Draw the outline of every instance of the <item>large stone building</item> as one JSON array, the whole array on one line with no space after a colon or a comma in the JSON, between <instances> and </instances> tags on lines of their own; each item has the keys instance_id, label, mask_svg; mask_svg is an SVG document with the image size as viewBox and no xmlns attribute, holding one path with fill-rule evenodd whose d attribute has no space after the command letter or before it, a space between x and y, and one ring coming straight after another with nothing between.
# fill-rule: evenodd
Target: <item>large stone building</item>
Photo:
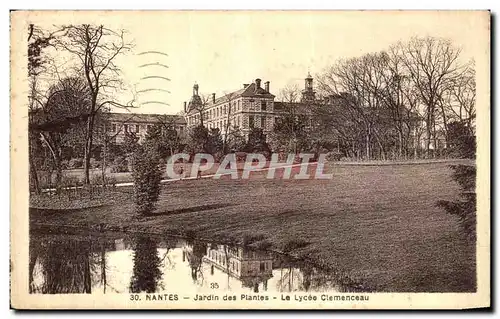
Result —
<instances>
[{"instance_id":1,"label":"large stone building","mask_svg":"<svg viewBox=\"0 0 500 319\"><path fill-rule=\"evenodd\" d=\"M263 290L267 290L267 281L273 277L273 257L271 253L264 251L256 251L239 247L228 247L224 245L213 245L208 245L206 253L203 260L211 265L213 273L214 267L241 281L243 287L252 288L254 292L259 292L259 287L262 283Z\"/></svg>"},{"instance_id":2,"label":"large stone building","mask_svg":"<svg viewBox=\"0 0 500 319\"><path fill-rule=\"evenodd\" d=\"M107 118L109 127L108 127L107 131L115 143L119 144L123 143L126 132L135 133L139 138L139 142L143 141L147 132L152 126L157 125L161 127L173 127L179 134L183 134L185 132L186 124L184 117L179 115L155 114L123 113L109 113Z\"/></svg>"},{"instance_id":3,"label":"large stone building","mask_svg":"<svg viewBox=\"0 0 500 319\"><path fill-rule=\"evenodd\" d=\"M286 102L275 101L275 96L270 91L270 82L266 81L262 87L260 79L256 79L252 84L242 84L244 88L217 98L214 92L207 100L203 100L199 93L198 83L193 86L193 93L190 101L184 103L185 116L178 115L127 113L108 113L108 120L109 124L108 133L118 145L123 143L126 132L132 132L138 135L139 143L143 141L148 129L154 125L174 127L180 135L184 134L187 128L202 124L209 128L220 128L221 134L225 134L228 128L239 127L246 137L252 128L262 128L265 133L272 132L276 119L284 115ZM303 111L307 113L307 105L317 102L313 86L313 78L308 74L300 102L293 103Z\"/></svg>"},{"instance_id":4,"label":"large stone building","mask_svg":"<svg viewBox=\"0 0 500 319\"><path fill-rule=\"evenodd\" d=\"M264 82L264 86L261 85L262 79L256 79L252 84L243 84L243 88L234 92L218 97L213 92L209 99L203 100L199 93L199 87L197 83L193 87L193 93L189 102L184 102L184 108L187 125L187 128L201 124L209 128L218 128L224 135L230 127L239 127L246 137L252 128L260 128L266 133L272 131L277 118L283 115L286 103L275 101L275 96L271 93L269 81ZM313 89L313 79L309 74L305 80L305 87L302 93L301 101L296 103L299 106L306 106L306 104L316 101L315 93Z\"/></svg>"},{"instance_id":5,"label":"large stone building","mask_svg":"<svg viewBox=\"0 0 500 319\"><path fill-rule=\"evenodd\" d=\"M244 134L248 134L249 130L254 127L258 127L266 131L272 130L276 114L274 110L274 95L269 92L269 82L265 82L264 88L261 85L261 80L257 78L253 84L244 84L242 89L225 95L220 97L216 97L214 92L208 101L203 101L199 95L198 91L199 87L196 83L193 88L193 94L189 103L185 103L185 109L187 125L188 127L202 124L209 128L218 128L222 134L225 134L229 126L236 126L240 128Z\"/></svg>"}]
</instances>

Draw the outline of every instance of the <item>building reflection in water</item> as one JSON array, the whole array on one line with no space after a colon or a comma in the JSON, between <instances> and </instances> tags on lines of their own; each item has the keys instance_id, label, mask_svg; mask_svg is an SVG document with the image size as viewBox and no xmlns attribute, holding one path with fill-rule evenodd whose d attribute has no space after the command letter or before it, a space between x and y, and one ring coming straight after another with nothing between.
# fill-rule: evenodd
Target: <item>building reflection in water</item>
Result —
<instances>
[{"instance_id":1,"label":"building reflection in water","mask_svg":"<svg viewBox=\"0 0 500 319\"><path fill-rule=\"evenodd\" d=\"M182 249L182 261L185 262L187 261L190 267L191 271L191 277L194 283L203 284L203 279L204 279L202 270L203 260L206 250L207 244L203 242L195 240L188 240L186 244Z\"/></svg>"},{"instance_id":2,"label":"building reflection in water","mask_svg":"<svg viewBox=\"0 0 500 319\"><path fill-rule=\"evenodd\" d=\"M268 280L273 276L272 272L273 258L271 254L267 252L247 249L248 248L233 246L212 244L207 247L206 255L203 260L210 264L210 271L213 276L215 268L227 274L229 284L229 277L233 277L241 281L242 287L246 287L251 288L255 293L259 292L259 287L262 282L262 290L267 291Z\"/></svg>"},{"instance_id":3,"label":"building reflection in water","mask_svg":"<svg viewBox=\"0 0 500 319\"><path fill-rule=\"evenodd\" d=\"M213 292L211 284L218 283L220 291L228 290L246 292L251 292L338 291L332 275L313 267L306 261L301 262L269 252L256 250L244 247L208 243L197 240L186 240L167 237L154 239L150 236L117 238L83 237L66 235L58 236L32 236L30 241L29 272L30 292L47 294L70 293L112 293L145 292L150 293L164 291L169 283L172 287L183 286L187 290L194 292Z\"/></svg>"}]
</instances>

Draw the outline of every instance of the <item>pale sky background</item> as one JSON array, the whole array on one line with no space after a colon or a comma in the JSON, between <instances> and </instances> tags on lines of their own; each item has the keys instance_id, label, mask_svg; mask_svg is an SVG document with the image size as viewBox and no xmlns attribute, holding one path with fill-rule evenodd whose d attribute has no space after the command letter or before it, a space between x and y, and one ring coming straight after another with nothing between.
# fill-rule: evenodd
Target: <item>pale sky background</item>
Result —
<instances>
[{"instance_id":1,"label":"pale sky background","mask_svg":"<svg viewBox=\"0 0 500 319\"><path fill-rule=\"evenodd\" d=\"M41 15L33 16L31 20L41 25L77 23L101 23L111 28L129 30L128 38L135 43L134 51L116 61L122 68L125 82L130 85L136 85L137 89L160 88L170 91L170 94L162 92L141 93L138 97L139 104L145 101L161 101L170 105L153 104L143 105L134 112L174 114L182 110L184 101L189 101L192 94L192 87L195 82L199 84L201 95L215 92L217 96L242 88L243 83L250 83L257 78L271 82L271 93L278 95L279 88L295 83L303 88L303 80L309 70L313 76L338 59L352 57L385 49L399 40L406 40L413 36L432 36L448 38L461 48L463 62L474 57L486 48L477 35L480 31L487 32L487 15L479 12L456 12L451 11L429 12L422 11L406 12L338 12L333 11L299 12L285 11L223 12L159 12L152 11L139 13L135 12L79 13L64 12L50 17ZM141 64L158 62L168 65L168 69L161 67L138 68ZM145 76L163 76L171 80L140 80ZM168 57L160 55L138 55L146 51L158 51L166 53ZM130 97L120 96L120 101L125 102Z\"/></svg>"}]
</instances>

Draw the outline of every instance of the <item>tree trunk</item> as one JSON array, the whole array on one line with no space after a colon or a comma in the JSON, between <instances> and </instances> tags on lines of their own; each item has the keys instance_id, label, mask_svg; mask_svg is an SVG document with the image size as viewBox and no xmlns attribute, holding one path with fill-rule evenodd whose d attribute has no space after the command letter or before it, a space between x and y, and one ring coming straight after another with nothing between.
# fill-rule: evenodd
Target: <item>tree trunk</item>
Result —
<instances>
[{"instance_id":1,"label":"tree trunk","mask_svg":"<svg viewBox=\"0 0 500 319\"><path fill-rule=\"evenodd\" d=\"M398 133L398 138L399 142L398 149L398 156L400 160L403 156L403 135L401 129L402 128L399 128Z\"/></svg>"},{"instance_id":2,"label":"tree trunk","mask_svg":"<svg viewBox=\"0 0 500 319\"><path fill-rule=\"evenodd\" d=\"M365 140L366 146L366 159L369 160L370 160L370 129L369 126L366 135L366 142Z\"/></svg>"},{"instance_id":3,"label":"tree trunk","mask_svg":"<svg viewBox=\"0 0 500 319\"><path fill-rule=\"evenodd\" d=\"M430 156L430 152L431 134L431 116L429 112L429 108L428 107L428 112L426 122L426 158L429 158Z\"/></svg>"},{"instance_id":4,"label":"tree trunk","mask_svg":"<svg viewBox=\"0 0 500 319\"><path fill-rule=\"evenodd\" d=\"M61 193L62 185L61 186L62 180L62 172L61 161L60 156L56 156L54 159L55 164L56 168L56 172L55 181L56 190L57 194L60 194Z\"/></svg>"},{"instance_id":5,"label":"tree trunk","mask_svg":"<svg viewBox=\"0 0 500 319\"><path fill-rule=\"evenodd\" d=\"M58 193L60 192L62 176L61 158L60 149L58 150L53 141L50 137L50 134L48 137L41 133L40 134L40 135L45 143L49 149L53 159L56 171L56 192ZM49 186L51 183L51 179L52 175L50 172L49 177ZM53 142L49 142L49 140L51 141Z\"/></svg>"},{"instance_id":6,"label":"tree trunk","mask_svg":"<svg viewBox=\"0 0 500 319\"><path fill-rule=\"evenodd\" d=\"M106 291L107 284L106 269L106 260L105 249L104 244L102 244L101 253L101 276L103 287L103 292L105 295Z\"/></svg>"},{"instance_id":7,"label":"tree trunk","mask_svg":"<svg viewBox=\"0 0 500 319\"><path fill-rule=\"evenodd\" d=\"M40 194L40 189L38 175L37 170L35 165L35 161L33 151L30 146L29 156L30 176L30 178L35 194Z\"/></svg>"},{"instance_id":8,"label":"tree trunk","mask_svg":"<svg viewBox=\"0 0 500 319\"><path fill-rule=\"evenodd\" d=\"M433 143L434 147L433 158L436 158L437 153L438 149L437 141L436 128L435 117L433 120Z\"/></svg>"},{"instance_id":9,"label":"tree trunk","mask_svg":"<svg viewBox=\"0 0 500 319\"><path fill-rule=\"evenodd\" d=\"M84 184L89 186L90 182L90 166L91 152L93 144L93 133L94 119L92 115L88 118L87 126L86 139L86 141L84 151Z\"/></svg>"},{"instance_id":10,"label":"tree trunk","mask_svg":"<svg viewBox=\"0 0 500 319\"><path fill-rule=\"evenodd\" d=\"M86 254L85 257L86 257L84 261L84 275L83 273L84 279L83 277L84 283L83 281L84 287L84 292L88 294L92 293L91 292L91 278L90 263L88 254Z\"/></svg>"},{"instance_id":11,"label":"tree trunk","mask_svg":"<svg viewBox=\"0 0 500 319\"><path fill-rule=\"evenodd\" d=\"M104 188L106 184L105 182L106 172L106 166L107 148L107 140L105 135L104 139L103 148L103 153L101 166L102 182L102 187Z\"/></svg>"},{"instance_id":12,"label":"tree trunk","mask_svg":"<svg viewBox=\"0 0 500 319\"><path fill-rule=\"evenodd\" d=\"M443 130L445 137L445 143L448 144L448 133L447 118L445 110L443 105L441 105L441 108L443 120Z\"/></svg>"}]
</instances>

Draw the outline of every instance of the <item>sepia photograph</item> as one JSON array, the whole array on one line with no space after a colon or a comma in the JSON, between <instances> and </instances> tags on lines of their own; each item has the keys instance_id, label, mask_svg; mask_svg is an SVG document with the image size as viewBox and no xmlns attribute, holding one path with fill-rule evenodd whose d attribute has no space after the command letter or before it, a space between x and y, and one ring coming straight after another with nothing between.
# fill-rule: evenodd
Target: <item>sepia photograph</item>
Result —
<instances>
[{"instance_id":1,"label":"sepia photograph","mask_svg":"<svg viewBox=\"0 0 500 319\"><path fill-rule=\"evenodd\" d=\"M11 307L18 309L450 309L490 307L490 11L11 11Z\"/></svg>"}]
</instances>

